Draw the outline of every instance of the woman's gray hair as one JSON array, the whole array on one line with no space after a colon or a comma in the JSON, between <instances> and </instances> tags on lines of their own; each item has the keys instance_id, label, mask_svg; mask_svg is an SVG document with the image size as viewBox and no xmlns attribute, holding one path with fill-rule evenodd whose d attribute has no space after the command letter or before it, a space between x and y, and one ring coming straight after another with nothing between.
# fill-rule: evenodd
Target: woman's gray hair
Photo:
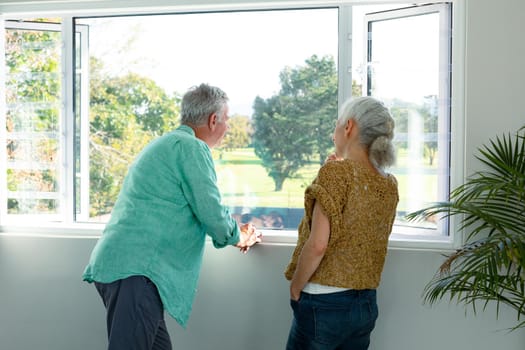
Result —
<instances>
[{"instance_id":1,"label":"woman's gray hair","mask_svg":"<svg viewBox=\"0 0 525 350\"><path fill-rule=\"evenodd\" d=\"M184 95L181 104L181 123L190 125L199 126L208 122L208 117L215 112L221 119L223 109L225 108L229 100L225 92L219 88L205 84L202 84L191 88Z\"/></svg>"},{"instance_id":2,"label":"woman's gray hair","mask_svg":"<svg viewBox=\"0 0 525 350\"><path fill-rule=\"evenodd\" d=\"M354 119L358 126L360 141L368 150L370 160L378 169L383 169L395 163L395 149L393 143L395 122L388 110L383 103L376 99L371 97L366 96L351 99L345 102L341 107L339 115L340 122L346 123L350 119Z\"/></svg>"}]
</instances>

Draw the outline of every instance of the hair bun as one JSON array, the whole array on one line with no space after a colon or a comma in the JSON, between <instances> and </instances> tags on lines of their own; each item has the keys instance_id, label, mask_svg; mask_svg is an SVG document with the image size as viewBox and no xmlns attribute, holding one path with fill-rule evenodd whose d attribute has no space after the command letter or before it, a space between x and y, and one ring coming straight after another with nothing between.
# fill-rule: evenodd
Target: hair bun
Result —
<instances>
[{"instance_id":1,"label":"hair bun","mask_svg":"<svg viewBox=\"0 0 525 350\"><path fill-rule=\"evenodd\" d=\"M384 135L380 135L382 136L379 136L374 140L372 144L374 147L376 149L380 151L381 150L385 150L389 147L390 143L391 142L389 137Z\"/></svg>"},{"instance_id":2,"label":"hair bun","mask_svg":"<svg viewBox=\"0 0 525 350\"><path fill-rule=\"evenodd\" d=\"M371 157L379 168L383 168L391 166L395 164L395 149L393 145L390 137L384 135L380 135L374 140L370 146L369 150Z\"/></svg>"}]
</instances>

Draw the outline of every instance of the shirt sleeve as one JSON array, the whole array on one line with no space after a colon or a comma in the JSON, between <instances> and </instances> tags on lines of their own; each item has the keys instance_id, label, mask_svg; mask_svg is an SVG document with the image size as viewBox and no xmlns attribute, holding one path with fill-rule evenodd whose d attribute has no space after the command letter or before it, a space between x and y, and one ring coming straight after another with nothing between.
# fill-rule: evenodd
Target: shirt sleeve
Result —
<instances>
[{"instance_id":1,"label":"shirt sleeve","mask_svg":"<svg viewBox=\"0 0 525 350\"><path fill-rule=\"evenodd\" d=\"M235 245L239 240L239 228L237 223L231 216L228 208L222 205L220 192L216 184L217 180L214 164L209 150L206 145L201 145L198 143L186 148L181 158L181 162L177 165L181 175L182 189L185 196L196 218L201 224L211 238L215 247L220 248L230 245Z\"/></svg>"}]
</instances>

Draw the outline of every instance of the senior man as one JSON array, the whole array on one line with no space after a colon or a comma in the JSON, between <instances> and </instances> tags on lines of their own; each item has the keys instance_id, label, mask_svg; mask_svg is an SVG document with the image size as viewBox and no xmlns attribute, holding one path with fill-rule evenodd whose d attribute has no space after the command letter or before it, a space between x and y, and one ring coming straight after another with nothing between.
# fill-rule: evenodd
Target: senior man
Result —
<instances>
[{"instance_id":1,"label":"senior man","mask_svg":"<svg viewBox=\"0 0 525 350\"><path fill-rule=\"evenodd\" d=\"M182 326L186 325L194 298L205 245L206 235L210 236L215 247L222 248L232 244L244 252L262 239L250 223L239 227L226 207L222 205L220 192L216 184L216 175L210 149L219 144L228 129L228 97L221 89L204 84L189 90L183 97L181 105L181 127L154 140L144 148L130 167L112 212L111 217L93 251L83 276L84 281L94 282L107 311L108 350L131 350L172 349L171 341L164 319L164 309Z\"/></svg>"}]
</instances>

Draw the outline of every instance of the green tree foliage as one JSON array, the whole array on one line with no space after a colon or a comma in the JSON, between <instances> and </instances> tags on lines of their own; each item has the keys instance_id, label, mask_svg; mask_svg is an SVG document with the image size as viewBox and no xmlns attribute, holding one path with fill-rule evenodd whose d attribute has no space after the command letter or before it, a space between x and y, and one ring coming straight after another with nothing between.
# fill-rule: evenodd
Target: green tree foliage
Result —
<instances>
[{"instance_id":1,"label":"green tree foliage","mask_svg":"<svg viewBox=\"0 0 525 350\"><path fill-rule=\"evenodd\" d=\"M431 96L427 96L424 104L419 110L424 119L424 129L425 135L429 136L429 138L425 140L424 147L424 154L428 159L429 165L432 166L438 150L437 131L438 133L438 123L437 96L433 95Z\"/></svg>"},{"instance_id":2,"label":"green tree foliage","mask_svg":"<svg viewBox=\"0 0 525 350\"><path fill-rule=\"evenodd\" d=\"M362 96L362 85L360 85L354 80L352 80L352 96Z\"/></svg>"},{"instance_id":3,"label":"green tree foliage","mask_svg":"<svg viewBox=\"0 0 525 350\"><path fill-rule=\"evenodd\" d=\"M408 133L408 119L410 106L406 102L394 99L392 103L390 108L390 112L395 122L395 135L404 135L405 137L400 139L397 143L398 147L407 149L408 145L408 139L407 141Z\"/></svg>"},{"instance_id":4,"label":"green tree foliage","mask_svg":"<svg viewBox=\"0 0 525 350\"><path fill-rule=\"evenodd\" d=\"M274 181L276 191L280 191L286 178L293 176L301 167L315 159L321 164L329 153L333 145L331 136L337 115L337 75L335 63L332 57L318 57L314 55L305 61L305 65L292 68L286 66L280 73L281 90L278 95L273 96L268 99L256 98L253 106L254 112L254 145L256 155L260 158L269 175Z\"/></svg>"},{"instance_id":5,"label":"green tree foliage","mask_svg":"<svg viewBox=\"0 0 525 350\"><path fill-rule=\"evenodd\" d=\"M290 117L295 118L297 122L303 124L304 130L310 137L313 144L310 149L318 155L319 164L323 163L333 145L331 137L337 115L337 72L334 59L329 56L319 58L314 55L305 61L306 65L294 68L285 68L280 75L281 87L280 96Z\"/></svg>"},{"instance_id":6,"label":"green tree foliage","mask_svg":"<svg viewBox=\"0 0 525 350\"><path fill-rule=\"evenodd\" d=\"M6 29L5 36L6 91L6 129L8 133L17 132L39 135L39 137L15 138L7 138L6 143L8 160L21 162L31 160L40 163L38 168L11 169L5 168L10 191L58 192L58 161L58 138L43 133L53 133L58 134L61 91L60 66L60 44L61 34L55 31ZM55 199L24 199L8 198L8 212L15 214L55 211L57 204ZM27 152L27 146L35 147L36 152Z\"/></svg>"},{"instance_id":7,"label":"green tree foliage","mask_svg":"<svg viewBox=\"0 0 525 350\"><path fill-rule=\"evenodd\" d=\"M398 141L398 146L402 148L407 148L409 143L408 140L409 124L410 115L415 115L421 118L422 128L421 132L425 134L425 140L423 144L423 156L428 159L428 164L432 166L436 157L438 148L437 136L438 130L438 121L437 100L437 96L427 96L423 104L417 104L397 99L391 101L390 111L395 121L395 133L398 135L405 135L404 141Z\"/></svg>"},{"instance_id":8,"label":"green tree foliage","mask_svg":"<svg viewBox=\"0 0 525 350\"><path fill-rule=\"evenodd\" d=\"M125 175L130 164L141 149L152 139L176 128L179 122L179 104L180 98L176 96L170 96L152 80L133 73L129 73L123 76L110 76L104 71L102 63L96 59L92 59L90 65L91 70L90 81L90 216L96 216L106 214L110 212L117 197Z\"/></svg>"},{"instance_id":9,"label":"green tree foliage","mask_svg":"<svg viewBox=\"0 0 525 350\"><path fill-rule=\"evenodd\" d=\"M261 160L269 175L273 180L275 184L275 191L280 191L286 178L293 176L299 169L310 161L311 152L305 151L302 145L311 143L307 135L304 134L303 126L294 119L282 113L282 108L280 104L280 98L276 96L265 100L257 96L254 104L254 147L255 153Z\"/></svg>"},{"instance_id":10,"label":"green tree foliage","mask_svg":"<svg viewBox=\"0 0 525 350\"><path fill-rule=\"evenodd\" d=\"M252 129L250 119L246 116L239 115L235 115L230 118L229 123L229 129L224 138L220 146L221 149L228 151L237 148L241 148L249 146L251 142Z\"/></svg>"}]
</instances>

